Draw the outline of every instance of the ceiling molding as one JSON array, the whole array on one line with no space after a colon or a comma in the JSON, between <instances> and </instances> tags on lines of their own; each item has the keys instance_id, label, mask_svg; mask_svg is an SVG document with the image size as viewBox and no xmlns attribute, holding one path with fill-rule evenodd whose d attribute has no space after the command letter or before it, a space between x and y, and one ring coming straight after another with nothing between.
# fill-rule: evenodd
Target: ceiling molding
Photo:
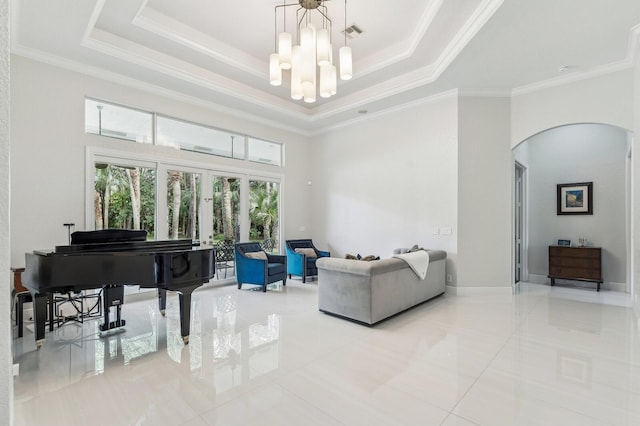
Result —
<instances>
[{"instance_id":1,"label":"ceiling molding","mask_svg":"<svg viewBox=\"0 0 640 426\"><path fill-rule=\"evenodd\" d=\"M444 2L444 0L433 0L425 10L420 20L416 30L412 35L408 44L404 47L403 43L399 43L386 49L359 61L355 64L362 66L355 75L354 73L354 79L364 76L373 72L378 71L394 64L412 57L414 53Z\"/></svg>"},{"instance_id":2,"label":"ceiling molding","mask_svg":"<svg viewBox=\"0 0 640 426\"><path fill-rule=\"evenodd\" d=\"M458 89L453 89L435 95L422 98L417 100L395 105L391 107L383 109L374 113L363 115L334 125L326 126L319 130L311 132L311 136L316 136L327 133L331 131L379 118L383 116L418 106L429 104L452 98L457 98L459 94Z\"/></svg>"},{"instance_id":3,"label":"ceiling molding","mask_svg":"<svg viewBox=\"0 0 640 426\"><path fill-rule=\"evenodd\" d=\"M203 68L188 64L183 61L124 39L116 35L94 27L91 36L82 42L82 46L93 50L181 80L247 102L265 107L299 120L310 121L308 110L301 106L287 101L275 96L212 72Z\"/></svg>"},{"instance_id":4,"label":"ceiling molding","mask_svg":"<svg viewBox=\"0 0 640 426\"><path fill-rule=\"evenodd\" d=\"M462 28L456 35L434 64L434 80L439 77L473 38L478 32L489 20L502 4L504 0L485 0L474 12L471 17L467 20Z\"/></svg>"},{"instance_id":5,"label":"ceiling molding","mask_svg":"<svg viewBox=\"0 0 640 426\"><path fill-rule=\"evenodd\" d=\"M218 103L208 101L168 89L106 70L102 68L95 67L38 51L21 46L15 46L11 53L16 55L80 74L85 75L153 94L225 114L244 120L248 119L259 124L308 137L312 133L302 128L288 125L253 114L233 108L226 107ZM242 133L241 130L228 129L226 130Z\"/></svg>"},{"instance_id":6,"label":"ceiling molding","mask_svg":"<svg viewBox=\"0 0 640 426\"><path fill-rule=\"evenodd\" d=\"M625 60L605 65L581 72L578 71L565 75L523 86L515 88L511 91L512 96L518 96L536 92L542 90L569 84L609 74L631 68L634 65Z\"/></svg>"},{"instance_id":7,"label":"ceiling molding","mask_svg":"<svg viewBox=\"0 0 640 426\"><path fill-rule=\"evenodd\" d=\"M481 97L498 98L511 97L511 90L507 89L458 89L459 97Z\"/></svg>"},{"instance_id":8,"label":"ceiling molding","mask_svg":"<svg viewBox=\"0 0 640 426\"><path fill-rule=\"evenodd\" d=\"M152 49L124 39L107 31L96 28L98 18L103 9L105 0L98 0L81 45L158 72L248 102L256 102L266 108L271 108L292 118L310 123L337 115L365 104L404 92L435 81L502 4L504 0L484 0L447 45L433 65L423 67L349 95L343 96L311 108L305 107L252 87L244 85L208 70L203 69ZM133 19L133 23L158 35L245 71L249 68L251 74L263 78L264 74L255 72L262 64L247 65L242 62L254 59L242 53L237 54L244 60L231 59L232 55L220 54L206 45L219 42L201 33L187 28L182 24L148 7L148 0L144 0ZM443 0L434 0L422 16L418 31L414 33L410 46L400 55L387 60L389 64L412 55L442 5ZM356 74L354 79L367 73L366 69Z\"/></svg>"},{"instance_id":9,"label":"ceiling molding","mask_svg":"<svg viewBox=\"0 0 640 426\"><path fill-rule=\"evenodd\" d=\"M132 24L154 34L159 37L169 40L191 49L242 71L260 78L265 79L266 73L263 69L266 67L265 63L257 61L254 57L247 54L201 32L193 29L149 7L145 7L149 0L145 0L139 11L133 19Z\"/></svg>"},{"instance_id":10,"label":"ceiling molding","mask_svg":"<svg viewBox=\"0 0 640 426\"><path fill-rule=\"evenodd\" d=\"M640 45L640 24L631 28L627 48L626 57L622 60L607 64L584 71L578 71L565 75L523 86L515 88L511 91L512 96L518 96L550 88L573 83L588 79L605 75L631 68L638 60Z\"/></svg>"}]
</instances>

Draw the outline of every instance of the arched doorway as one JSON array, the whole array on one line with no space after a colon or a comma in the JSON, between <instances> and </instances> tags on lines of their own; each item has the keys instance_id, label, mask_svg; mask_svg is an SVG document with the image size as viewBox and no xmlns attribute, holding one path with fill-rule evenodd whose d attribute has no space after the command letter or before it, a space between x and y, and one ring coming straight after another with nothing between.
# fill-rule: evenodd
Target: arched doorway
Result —
<instances>
[{"instance_id":1,"label":"arched doorway","mask_svg":"<svg viewBox=\"0 0 640 426\"><path fill-rule=\"evenodd\" d=\"M559 239L570 240L572 245L577 245L579 239L586 238L588 245L602 247L603 289L631 293L631 187L632 183L630 162L631 148L631 135L627 130L611 125L588 123L578 123L547 129L526 139L513 149L514 179L514 283L520 272L520 280L540 284L548 284L548 247L557 243ZM558 184L565 184L575 182L593 182L593 215L558 215L556 190ZM522 218L518 221L518 173L522 173ZM570 281L562 284L595 288L594 284ZM523 229L519 234L517 227L520 223ZM523 240L518 246L518 237Z\"/></svg>"}]
</instances>

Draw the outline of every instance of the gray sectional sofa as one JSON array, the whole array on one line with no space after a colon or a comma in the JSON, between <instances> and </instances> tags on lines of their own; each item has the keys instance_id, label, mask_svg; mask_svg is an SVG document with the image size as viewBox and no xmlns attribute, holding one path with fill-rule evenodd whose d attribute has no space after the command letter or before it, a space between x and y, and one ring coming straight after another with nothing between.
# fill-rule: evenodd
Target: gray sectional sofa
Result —
<instances>
[{"instance_id":1,"label":"gray sectional sofa","mask_svg":"<svg viewBox=\"0 0 640 426\"><path fill-rule=\"evenodd\" d=\"M397 258L382 259L369 262L336 258L322 258L317 260L318 278L319 311L369 325L374 324L444 293L446 284L445 272L446 252L438 250L427 250L429 254L429 263L426 278L422 281L405 261Z\"/></svg>"}]
</instances>

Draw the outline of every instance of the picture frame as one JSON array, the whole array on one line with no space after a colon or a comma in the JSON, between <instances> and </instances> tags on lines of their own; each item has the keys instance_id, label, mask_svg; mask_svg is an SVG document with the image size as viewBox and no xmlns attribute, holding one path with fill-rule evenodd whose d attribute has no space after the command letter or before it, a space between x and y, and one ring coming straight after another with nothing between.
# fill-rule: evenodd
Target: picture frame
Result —
<instances>
[{"instance_id":1,"label":"picture frame","mask_svg":"<svg viewBox=\"0 0 640 426\"><path fill-rule=\"evenodd\" d=\"M582 182L580 183L575 183L557 184L557 215L593 215L593 182Z\"/></svg>"},{"instance_id":2,"label":"picture frame","mask_svg":"<svg viewBox=\"0 0 640 426\"><path fill-rule=\"evenodd\" d=\"M560 246L571 246L571 240L565 239L560 239L557 241L557 245Z\"/></svg>"}]
</instances>

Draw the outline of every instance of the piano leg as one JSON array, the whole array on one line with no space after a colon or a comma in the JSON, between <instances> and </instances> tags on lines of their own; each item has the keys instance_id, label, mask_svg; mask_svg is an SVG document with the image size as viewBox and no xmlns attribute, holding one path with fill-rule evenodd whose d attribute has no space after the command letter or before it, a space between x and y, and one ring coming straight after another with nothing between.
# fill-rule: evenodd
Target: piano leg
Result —
<instances>
[{"instance_id":1,"label":"piano leg","mask_svg":"<svg viewBox=\"0 0 640 426\"><path fill-rule=\"evenodd\" d=\"M47 317L47 306L48 294L35 293L37 294L32 294L32 298L34 307L33 308L35 335L35 340L36 348L39 349L44 341L45 335L45 325Z\"/></svg>"},{"instance_id":2,"label":"piano leg","mask_svg":"<svg viewBox=\"0 0 640 426\"><path fill-rule=\"evenodd\" d=\"M166 306L166 290L159 287L158 292L159 309L162 316L165 316Z\"/></svg>"},{"instance_id":3,"label":"piano leg","mask_svg":"<svg viewBox=\"0 0 640 426\"><path fill-rule=\"evenodd\" d=\"M200 283L192 286L186 287L180 289L179 298L180 315L181 329L181 335L184 343L189 344L190 324L191 296L193 291L198 288L203 284Z\"/></svg>"}]
</instances>

